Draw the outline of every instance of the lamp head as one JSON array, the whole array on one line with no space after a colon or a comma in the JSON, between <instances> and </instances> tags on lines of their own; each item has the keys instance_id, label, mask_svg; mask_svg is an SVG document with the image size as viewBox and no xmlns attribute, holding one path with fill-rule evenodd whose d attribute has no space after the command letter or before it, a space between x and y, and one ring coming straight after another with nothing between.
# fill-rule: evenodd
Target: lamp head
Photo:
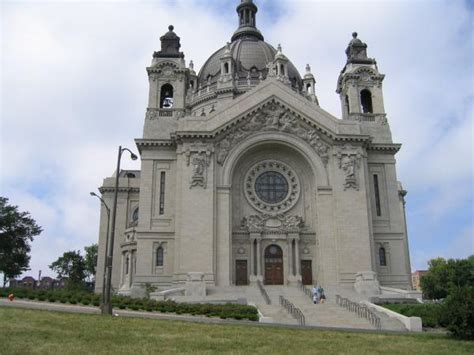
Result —
<instances>
[{"instance_id":1,"label":"lamp head","mask_svg":"<svg viewBox=\"0 0 474 355\"><path fill-rule=\"evenodd\" d=\"M134 161L138 159L137 155L136 155L133 153L131 153L131 159L134 160Z\"/></svg>"},{"instance_id":2,"label":"lamp head","mask_svg":"<svg viewBox=\"0 0 474 355\"><path fill-rule=\"evenodd\" d=\"M90 192L90 195L93 196L97 196L96 193L92 192Z\"/></svg>"}]
</instances>

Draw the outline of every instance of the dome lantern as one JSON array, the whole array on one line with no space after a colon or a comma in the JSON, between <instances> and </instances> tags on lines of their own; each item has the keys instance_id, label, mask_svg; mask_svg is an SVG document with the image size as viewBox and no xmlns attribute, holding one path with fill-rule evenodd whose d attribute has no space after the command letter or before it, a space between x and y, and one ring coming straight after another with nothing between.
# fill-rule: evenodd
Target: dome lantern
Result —
<instances>
[{"instance_id":1,"label":"dome lantern","mask_svg":"<svg viewBox=\"0 0 474 355\"><path fill-rule=\"evenodd\" d=\"M236 40L243 37L253 37L263 41L264 37L263 36L256 26L256 14L258 10L257 6L253 2L252 0L241 0L241 3L238 5L236 10L239 16L239 26L232 37L232 41Z\"/></svg>"}]
</instances>

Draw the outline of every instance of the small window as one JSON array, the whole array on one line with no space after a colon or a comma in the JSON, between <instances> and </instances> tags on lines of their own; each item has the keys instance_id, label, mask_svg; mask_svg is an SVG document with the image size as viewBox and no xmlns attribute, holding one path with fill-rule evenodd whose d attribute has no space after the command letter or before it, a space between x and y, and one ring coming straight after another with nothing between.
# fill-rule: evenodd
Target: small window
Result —
<instances>
[{"instance_id":1,"label":"small window","mask_svg":"<svg viewBox=\"0 0 474 355\"><path fill-rule=\"evenodd\" d=\"M230 64L226 63L224 65L224 74L228 74L229 72L229 65Z\"/></svg>"},{"instance_id":2,"label":"small window","mask_svg":"<svg viewBox=\"0 0 474 355\"><path fill-rule=\"evenodd\" d=\"M362 90L360 95L361 103L361 108L363 113L373 113L372 100L372 95L370 91L366 89L365 89L363 90Z\"/></svg>"},{"instance_id":3,"label":"small window","mask_svg":"<svg viewBox=\"0 0 474 355\"><path fill-rule=\"evenodd\" d=\"M285 76L285 68L283 64L281 64L280 67L280 75Z\"/></svg>"},{"instance_id":4,"label":"small window","mask_svg":"<svg viewBox=\"0 0 474 355\"><path fill-rule=\"evenodd\" d=\"M164 263L164 251L162 247L160 245L157 249L156 254L156 266L158 267L162 267Z\"/></svg>"},{"instance_id":5,"label":"small window","mask_svg":"<svg viewBox=\"0 0 474 355\"><path fill-rule=\"evenodd\" d=\"M173 108L174 99L173 101L174 90L172 85L168 84L164 84L161 88L160 97L160 108L169 109Z\"/></svg>"},{"instance_id":6,"label":"small window","mask_svg":"<svg viewBox=\"0 0 474 355\"><path fill-rule=\"evenodd\" d=\"M380 266L385 266L387 265L386 256L386 252L385 248L381 247L379 250L379 256Z\"/></svg>"},{"instance_id":7,"label":"small window","mask_svg":"<svg viewBox=\"0 0 474 355\"><path fill-rule=\"evenodd\" d=\"M164 215L165 211L165 184L166 174L165 172L161 172L160 177L160 188L159 207L159 213L160 215Z\"/></svg>"},{"instance_id":8,"label":"small window","mask_svg":"<svg viewBox=\"0 0 474 355\"><path fill-rule=\"evenodd\" d=\"M347 113L348 114L350 114L350 109L349 98L347 94L345 97L345 102Z\"/></svg>"},{"instance_id":9,"label":"small window","mask_svg":"<svg viewBox=\"0 0 474 355\"><path fill-rule=\"evenodd\" d=\"M130 260L129 256L126 257L125 268L125 274L127 274L128 276L129 272L129 266Z\"/></svg>"},{"instance_id":10,"label":"small window","mask_svg":"<svg viewBox=\"0 0 474 355\"><path fill-rule=\"evenodd\" d=\"M378 175L373 175L374 181L374 185L375 203L377 217L382 215L380 197L380 193L379 186Z\"/></svg>"},{"instance_id":11,"label":"small window","mask_svg":"<svg viewBox=\"0 0 474 355\"><path fill-rule=\"evenodd\" d=\"M309 82L306 86L306 90L308 94L312 94L312 86Z\"/></svg>"}]
</instances>

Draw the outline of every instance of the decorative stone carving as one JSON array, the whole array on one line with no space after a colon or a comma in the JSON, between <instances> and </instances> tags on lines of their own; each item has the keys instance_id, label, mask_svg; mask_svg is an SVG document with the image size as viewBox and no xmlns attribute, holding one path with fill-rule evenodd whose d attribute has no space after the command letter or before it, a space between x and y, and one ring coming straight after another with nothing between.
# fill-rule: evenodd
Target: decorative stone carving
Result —
<instances>
[{"instance_id":1,"label":"decorative stone carving","mask_svg":"<svg viewBox=\"0 0 474 355\"><path fill-rule=\"evenodd\" d=\"M286 133L295 135L307 142L317 153L321 158L324 164L327 165L329 158L329 147L312 128L305 124L290 111L285 109L276 103L273 102L266 105L248 117L239 125L232 129L216 144L217 152L217 162L222 166L230 151L230 147L234 146L243 139L258 132L273 131Z\"/></svg>"},{"instance_id":2,"label":"decorative stone carving","mask_svg":"<svg viewBox=\"0 0 474 355\"><path fill-rule=\"evenodd\" d=\"M185 153L187 160L187 166L192 165L193 170L190 183L190 188L194 187L199 186L205 189L207 188L207 171L210 164L210 158L213 151L212 147L204 143L200 142L191 145L187 148Z\"/></svg>"},{"instance_id":3,"label":"decorative stone carving","mask_svg":"<svg viewBox=\"0 0 474 355\"><path fill-rule=\"evenodd\" d=\"M248 216L243 218L241 225L249 231L249 233L261 233L264 231L273 231L278 230L286 232L298 233L304 225L303 218L299 216L279 214L278 215L264 214L254 215Z\"/></svg>"},{"instance_id":4,"label":"decorative stone carving","mask_svg":"<svg viewBox=\"0 0 474 355\"><path fill-rule=\"evenodd\" d=\"M346 190L352 188L359 190L358 179L358 171L360 168L362 155L357 149L348 144L338 150L335 154L338 160L339 164L339 168L344 172L345 176L344 189Z\"/></svg>"},{"instance_id":5,"label":"decorative stone carving","mask_svg":"<svg viewBox=\"0 0 474 355\"><path fill-rule=\"evenodd\" d=\"M146 113L146 120L158 120L159 116L159 111L156 109L148 109Z\"/></svg>"}]
</instances>

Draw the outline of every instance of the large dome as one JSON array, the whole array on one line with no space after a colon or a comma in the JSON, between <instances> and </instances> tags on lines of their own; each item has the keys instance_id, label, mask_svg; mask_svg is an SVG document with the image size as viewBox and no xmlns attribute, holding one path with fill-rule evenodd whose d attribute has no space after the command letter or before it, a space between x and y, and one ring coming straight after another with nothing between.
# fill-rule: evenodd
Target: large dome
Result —
<instances>
[{"instance_id":1,"label":"large dome","mask_svg":"<svg viewBox=\"0 0 474 355\"><path fill-rule=\"evenodd\" d=\"M265 79L269 71L268 64L274 61L277 51L274 47L264 41L263 34L256 28L256 14L258 9L252 0L242 0L236 9L239 16L239 26L233 35L231 40L230 49L235 65L235 72L239 79L248 79L250 74L250 79ZM227 45L215 52L206 62L199 73L199 82L203 87L209 84L213 84L217 82L219 78L221 70L221 59L226 51ZM298 71L292 63L288 62L287 73L288 77L294 88L302 89L302 80Z\"/></svg>"},{"instance_id":2,"label":"large dome","mask_svg":"<svg viewBox=\"0 0 474 355\"><path fill-rule=\"evenodd\" d=\"M252 78L260 78L258 77L266 78L268 71L267 65L273 61L277 52L275 48L269 44L255 36L241 36L233 41L230 45L231 54L234 60L236 66L235 70L239 77L243 79L247 78L248 72ZM213 54L206 62L199 73L199 82L204 85L209 82L216 83L220 75L221 67L220 59L226 50L226 45ZM288 66L288 76L294 87L301 87L302 80L300 74L293 64L289 61Z\"/></svg>"}]
</instances>

